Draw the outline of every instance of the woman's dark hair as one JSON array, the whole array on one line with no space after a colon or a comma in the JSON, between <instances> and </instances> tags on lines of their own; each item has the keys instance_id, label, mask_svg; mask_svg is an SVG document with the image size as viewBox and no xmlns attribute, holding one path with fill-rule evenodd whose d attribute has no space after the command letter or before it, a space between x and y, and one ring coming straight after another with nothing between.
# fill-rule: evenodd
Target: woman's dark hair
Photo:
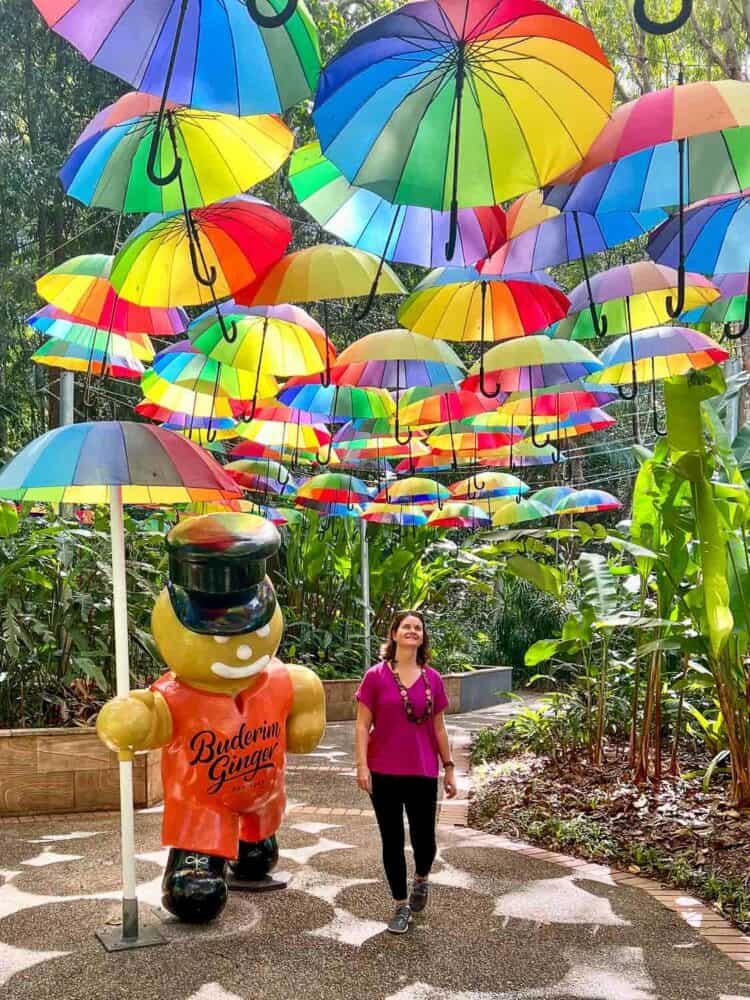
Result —
<instances>
[{"instance_id":1,"label":"woman's dark hair","mask_svg":"<svg viewBox=\"0 0 750 1000\"><path fill-rule=\"evenodd\" d=\"M405 619L413 616L421 622L423 630L423 640L417 650L416 656L417 662L421 667L427 665L429 660L429 639L427 627L424 618L420 612L413 610L402 610L394 614L389 625L388 638L380 647L380 659L394 664L396 656L396 645L394 634Z\"/></svg>"}]
</instances>

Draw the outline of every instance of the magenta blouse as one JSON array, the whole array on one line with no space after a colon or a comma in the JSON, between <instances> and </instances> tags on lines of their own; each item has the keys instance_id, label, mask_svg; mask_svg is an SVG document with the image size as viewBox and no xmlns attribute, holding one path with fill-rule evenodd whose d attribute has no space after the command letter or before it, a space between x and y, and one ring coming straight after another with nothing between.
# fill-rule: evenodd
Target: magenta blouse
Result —
<instances>
[{"instance_id":1,"label":"magenta blouse","mask_svg":"<svg viewBox=\"0 0 750 1000\"><path fill-rule=\"evenodd\" d=\"M368 767L373 772L394 775L412 775L436 778L439 772L438 764L439 756L433 718L446 709L448 701L441 675L429 666L426 671L432 694L434 716L420 724L410 722L404 709L399 686L387 663L380 662L369 669L365 674L355 696L373 714L373 725L369 737L367 759ZM426 705L425 685L421 675L407 690L416 717L424 713Z\"/></svg>"}]
</instances>

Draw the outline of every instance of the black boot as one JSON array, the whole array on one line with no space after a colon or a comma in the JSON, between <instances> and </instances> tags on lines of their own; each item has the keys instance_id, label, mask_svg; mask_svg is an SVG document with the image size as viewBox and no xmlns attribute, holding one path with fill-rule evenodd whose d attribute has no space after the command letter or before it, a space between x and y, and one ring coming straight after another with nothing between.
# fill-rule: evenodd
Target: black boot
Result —
<instances>
[{"instance_id":1,"label":"black boot","mask_svg":"<svg viewBox=\"0 0 750 1000\"><path fill-rule=\"evenodd\" d=\"M226 860L220 857L171 848L162 884L162 905L171 913L186 923L205 923L217 917L225 907L228 894L226 879Z\"/></svg>"},{"instance_id":2,"label":"black boot","mask_svg":"<svg viewBox=\"0 0 750 1000\"><path fill-rule=\"evenodd\" d=\"M232 876L230 883L231 888L242 888L250 890L259 890L285 887L287 883L269 878L269 874L277 864L278 858L278 845L275 835L257 842L247 842L240 840L239 845L238 860L229 862L229 866Z\"/></svg>"}]
</instances>

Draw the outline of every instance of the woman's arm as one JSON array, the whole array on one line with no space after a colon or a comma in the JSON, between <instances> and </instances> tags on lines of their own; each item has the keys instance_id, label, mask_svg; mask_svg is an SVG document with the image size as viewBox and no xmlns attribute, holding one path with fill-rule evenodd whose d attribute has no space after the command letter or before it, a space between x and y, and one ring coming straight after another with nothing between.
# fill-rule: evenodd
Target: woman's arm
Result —
<instances>
[{"instance_id":1,"label":"woman's arm","mask_svg":"<svg viewBox=\"0 0 750 1000\"><path fill-rule=\"evenodd\" d=\"M355 754L357 769L357 783L361 789L367 792L371 792L371 777L367 762L367 749L373 716L371 711L362 702L358 702L355 726Z\"/></svg>"},{"instance_id":2,"label":"woman's arm","mask_svg":"<svg viewBox=\"0 0 750 1000\"><path fill-rule=\"evenodd\" d=\"M457 790L455 780L455 769L451 759L451 754L448 734L445 725L444 716L444 712L441 712L434 717L434 725L439 754L444 766L446 762L450 762L445 768L444 785L445 793L448 798L453 798L457 794Z\"/></svg>"}]
</instances>

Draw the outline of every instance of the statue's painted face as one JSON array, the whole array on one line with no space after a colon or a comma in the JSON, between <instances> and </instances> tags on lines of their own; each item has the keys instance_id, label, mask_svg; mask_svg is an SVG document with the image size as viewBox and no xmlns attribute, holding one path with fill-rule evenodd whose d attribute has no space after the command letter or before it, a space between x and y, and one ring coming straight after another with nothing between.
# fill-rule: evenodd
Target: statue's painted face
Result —
<instances>
[{"instance_id":1,"label":"statue's painted face","mask_svg":"<svg viewBox=\"0 0 750 1000\"><path fill-rule=\"evenodd\" d=\"M282 613L278 604L270 621L255 631L227 636L216 636L194 632L182 625L174 611L168 592L165 588L157 599L152 614L152 633L158 649L168 668L189 685L210 691L234 695L250 686L256 677L267 667L280 645L284 625Z\"/></svg>"}]
</instances>

